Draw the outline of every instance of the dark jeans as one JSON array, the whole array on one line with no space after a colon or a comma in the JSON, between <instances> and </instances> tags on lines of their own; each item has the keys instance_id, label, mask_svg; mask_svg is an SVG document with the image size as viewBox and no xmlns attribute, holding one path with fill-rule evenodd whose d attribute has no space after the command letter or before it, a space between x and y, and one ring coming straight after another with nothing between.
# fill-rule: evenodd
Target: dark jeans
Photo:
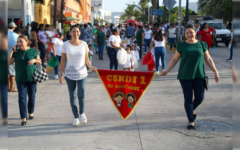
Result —
<instances>
[{"instance_id":1,"label":"dark jeans","mask_svg":"<svg viewBox=\"0 0 240 150\"><path fill-rule=\"evenodd\" d=\"M165 59L166 55L166 51L165 47L155 47L155 66L157 71L159 71L159 60L161 56L162 67L162 70L166 69L166 64Z\"/></svg>"},{"instance_id":2,"label":"dark jeans","mask_svg":"<svg viewBox=\"0 0 240 150\"><path fill-rule=\"evenodd\" d=\"M143 42L139 43L138 44L140 50L139 51L139 56L141 60L142 58L142 43Z\"/></svg>"},{"instance_id":3,"label":"dark jeans","mask_svg":"<svg viewBox=\"0 0 240 150\"><path fill-rule=\"evenodd\" d=\"M147 50L147 48L149 48L151 43L151 39L144 39L145 49L145 53Z\"/></svg>"},{"instance_id":4,"label":"dark jeans","mask_svg":"<svg viewBox=\"0 0 240 150\"><path fill-rule=\"evenodd\" d=\"M58 63L56 67L54 67L55 75L58 75L58 68L59 64L61 61L61 56L56 55L57 59L58 59Z\"/></svg>"},{"instance_id":5,"label":"dark jeans","mask_svg":"<svg viewBox=\"0 0 240 150\"><path fill-rule=\"evenodd\" d=\"M72 110L74 117L75 118L79 118L77 103L77 98L78 96L79 103L80 115L84 113L85 109L85 88L87 80L87 77L83 78L85 79L79 80L72 80L66 77L66 81L68 86L69 94L70 98L70 102Z\"/></svg>"},{"instance_id":6,"label":"dark jeans","mask_svg":"<svg viewBox=\"0 0 240 150\"><path fill-rule=\"evenodd\" d=\"M172 46L173 44L175 49L176 47L176 38L169 38L170 45L170 49L172 49Z\"/></svg>"},{"instance_id":7,"label":"dark jeans","mask_svg":"<svg viewBox=\"0 0 240 150\"><path fill-rule=\"evenodd\" d=\"M23 83L17 83L18 92L18 96L19 100L18 99L19 105L19 107L21 119L23 118L27 118L27 106L28 108L28 113L31 114L34 112L35 100L36 88L36 84L37 86L36 82L25 82ZM28 97L28 106L27 103L27 95Z\"/></svg>"},{"instance_id":8,"label":"dark jeans","mask_svg":"<svg viewBox=\"0 0 240 150\"><path fill-rule=\"evenodd\" d=\"M98 44L99 57L102 58L103 56L104 44Z\"/></svg>"},{"instance_id":9,"label":"dark jeans","mask_svg":"<svg viewBox=\"0 0 240 150\"><path fill-rule=\"evenodd\" d=\"M131 36L127 36L128 39L133 37L135 35Z\"/></svg>"},{"instance_id":10,"label":"dark jeans","mask_svg":"<svg viewBox=\"0 0 240 150\"><path fill-rule=\"evenodd\" d=\"M45 47L41 44L43 43L38 42L38 48L40 52L40 57L42 61L42 64L44 62L46 53L45 51Z\"/></svg>"},{"instance_id":11,"label":"dark jeans","mask_svg":"<svg viewBox=\"0 0 240 150\"><path fill-rule=\"evenodd\" d=\"M118 69L118 65L117 54L118 50L108 46L107 53L110 60L110 70L113 70L113 66L114 67L116 71Z\"/></svg>"},{"instance_id":12,"label":"dark jeans","mask_svg":"<svg viewBox=\"0 0 240 150\"><path fill-rule=\"evenodd\" d=\"M233 43L231 44L230 53L230 58L228 59L232 60L233 52Z\"/></svg>"},{"instance_id":13,"label":"dark jeans","mask_svg":"<svg viewBox=\"0 0 240 150\"><path fill-rule=\"evenodd\" d=\"M8 87L7 83L0 83L0 98L1 104L2 116L3 118L7 118L8 116Z\"/></svg>"},{"instance_id":14,"label":"dark jeans","mask_svg":"<svg viewBox=\"0 0 240 150\"><path fill-rule=\"evenodd\" d=\"M199 78L201 79L185 80L180 80L180 81L182 88L184 96L185 102L184 104L186 113L188 118L189 123L190 122L194 122L193 111L194 110L201 104L204 98L204 78ZM194 94L194 101L193 98L193 92Z\"/></svg>"}]
</instances>

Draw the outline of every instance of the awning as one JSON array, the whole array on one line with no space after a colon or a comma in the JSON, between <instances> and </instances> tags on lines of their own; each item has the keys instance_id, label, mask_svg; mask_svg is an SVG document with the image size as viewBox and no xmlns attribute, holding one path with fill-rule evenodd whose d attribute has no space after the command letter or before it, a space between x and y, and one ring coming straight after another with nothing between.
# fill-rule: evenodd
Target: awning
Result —
<instances>
[{"instance_id":1,"label":"awning","mask_svg":"<svg viewBox=\"0 0 240 150\"><path fill-rule=\"evenodd\" d=\"M56 16L56 20L59 21L61 21L61 12L59 8L57 8ZM51 5L51 18L53 19L51 19L53 22L54 14L54 5ZM63 21L66 21L67 19L65 15L63 13Z\"/></svg>"},{"instance_id":2,"label":"awning","mask_svg":"<svg viewBox=\"0 0 240 150\"><path fill-rule=\"evenodd\" d=\"M81 20L78 18L74 17L70 16L72 17L67 17L67 20L71 21L74 20L72 21L77 20Z\"/></svg>"}]
</instances>

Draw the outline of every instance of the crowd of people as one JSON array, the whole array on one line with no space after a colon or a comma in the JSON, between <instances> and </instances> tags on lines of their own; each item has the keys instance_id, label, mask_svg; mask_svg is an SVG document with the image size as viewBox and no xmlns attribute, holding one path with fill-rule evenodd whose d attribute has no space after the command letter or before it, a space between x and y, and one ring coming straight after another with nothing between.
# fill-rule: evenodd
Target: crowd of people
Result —
<instances>
[{"instance_id":1,"label":"crowd of people","mask_svg":"<svg viewBox=\"0 0 240 150\"><path fill-rule=\"evenodd\" d=\"M196 109L202 102L204 98L205 76L203 65L205 60L208 65L215 74L215 79L217 83L219 80L218 72L208 51L213 45L213 41L209 37L209 32L217 32L206 24L200 26L196 21L195 26L182 24L181 29L181 39L183 42L176 44L178 24L171 24L167 21L163 23L153 23L141 25L136 25L131 23L128 25L120 25L116 26L113 24L101 26L97 24L92 25L88 24L81 25L79 24L71 25L69 30L65 35L56 30L50 25L39 24L33 21L25 30L19 27L13 22L9 24L8 37L8 46L5 46L7 39L4 35L0 42L0 49L7 49L8 53L8 69L6 69L8 75L8 79L0 79L0 88L6 93L6 88L10 92L18 92L18 97L21 120L21 125L27 125L27 119L34 119L35 96L37 85L34 81L32 75L36 69L36 65L41 65L45 68L52 57L56 57L58 61L58 65L54 67L55 79L58 79L62 85L65 79L68 87L71 106L74 118L73 125L78 125L81 123L87 123L87 118L85 114L85 89L87 81L88 72L94 72L97 68L92 66L93 57L94 57L93 47L100 60L104 60L104 50L106 50L110 63L109 70L118 70L118 62L117 55L118 51L126 50L127 56L127 62L123 65L124 71L133 71L137 69L133 67L133 57L140 62L149 51L155 59L155 73L165 77L181 58L181 61L178 74L178 78L182 87L185 101L185 108L189 123L187 129L193 129L196 116ZM176 51L174 56L167 66L166 60L166 43L170 42L170 50ZM124 47L122 40L129 39L128 45ZM3 112L5 120L7 118L7 114ZM78 109L77 97L79 101L79 112ZM17 88L13 86L16 80ZM196 98L192 101L193 94ZM160 64L163 68L159 69ZM27 103L27 97L29 98Z\"/></svg>"}]
</instances>

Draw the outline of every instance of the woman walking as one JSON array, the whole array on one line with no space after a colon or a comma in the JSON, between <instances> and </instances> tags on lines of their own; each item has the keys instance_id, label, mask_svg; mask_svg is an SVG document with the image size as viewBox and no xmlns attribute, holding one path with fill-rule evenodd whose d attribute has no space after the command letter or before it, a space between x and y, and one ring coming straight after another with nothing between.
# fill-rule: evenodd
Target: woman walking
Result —
<instances>
[{"instance_id":1,"label":"woman walking","mask_svg":"<svg viewBox=\"0 0 240 150\"><path fill-rule=\"evenodd\" d=\"M185 102L184 104L189 123L187 127L190 130L194 129L194 122L197 116L196 112L196 108L201 104L204 98L205 77L204 68L204 59L208 65L215 74L215 80L217 84L219 81L219 77L218 72L212 59L208 51L208 46L206 42L198 41L196 38L196 33L194 25L188 25L185 30L186 41L179 43L177 47L177 51L175 53L174 57L173 57L165 71L160 74L163 76L167 75L170 70L176 65L181 57L181 61L178 73L178 78L182 87ZM193 98L193 92L194 94L194 101Z\"/></svg>"},{"instance_id":2,"label":"woman walking","mask_svg":"<svg viewBox=\"0 0 240 150\"><path fill-rule=\"evenodd\" d=\"M211 34L211 32L215 33L215 37L213 38L216 38L216 30L211 27L210 26L209 28L207 23L204 23L201 27L199 33L198 32L199 38L199 40L202 41L206 42L208 46L208 51L209 49L209 48L214 46L213 40Z\"/></svg>"},{"instance_id":3,"label":"woman walking","mask_svg":"<svg viewBox=\"0 0 240 150\"><path fill-rule=\"evenodd\" d=\"M106 37L105 39L105 35L103 31L103 27L102 26L98 29L100 30L96 33L95 37L95 41L98 48L99 54L99 59L102 60L103 60L103 53L105 41Z\"/></svg>"},{"instance_id":4,"label":"woman walking","mask_svg":"<svg viewBox=\"0 0 240 150\"><path fill-rule=\"evenodd\" d=\"M110 70L113 70L113 68L116 70L118 70L118 66L117 53L119 49L120 51L122 46L123 47L119 33L119 30L117 29L113 29L112 31L113 35L110 36L109 40L109 44L107 50L108 56L110 60Z\"/></svg>"},{"instance_id":5,"label":"woman walking","mask_svg":"<svg viewBox=\"0 0 240 150\"><path fill-rule=\"evenodd\" d=\"M54 67L55 75L55 79L59 80L57 79L59 79L58 72L58 67L61 61L61 54L63 43L63 35L60 33L58 33L58 37L53 39L52 43L53 55L55 57L57 57L58 61L58 63L56 67Z\"/></svg>"},{"instance_id":6,"label":"woman walking","mask_svg":"<svg viewBox=\"0 0 240 150\"><path fill-rule=\"evenodd\" d=\"M52 50L52 42L53 32L50 30L52 30L50 25L48 23L45 27L46 31L45 29L45 34L47 35L46 44L47 44L47 48L45 49L46 51L46 57L47 63L50 59L50 54Z\"/></svg>"},{"instance_id":7,"label":"woman walking","mask_svg":"<svg viewBox=\"0 0 240 150\"><path fill-rule=\"evenodd\" d=\"M159 74L159 60L161 57L162 66L162 70L165 70L166 66L165 58L166 56L166 48L165 50L166 41L162 32L162 30L159 30L156 34L152 40L149 50L150 53L151 51L151 47L152 49L153 44L155 44L155 61L156 73Z\"/></svg>"},{"instance_id":8,"label":"woman walking","mask_svg":"<svg viewBox=\"0 0 240 150\"><path fill-rule=\"evenodd\" d=\"M145 27L146 31L142 34L144 34L144 41L141 42L144 43L145 47L145 55L147 51L147 48L149 48L151 43L152 35L152 30L149 30L149 26L147 24Z\"/></svg>"},{"instance_id":9,"label":"woman walking","mask_svg":"<svg viewBox=\"0 0 240 150\"><path fill-rule=\"evenodd\" d=\"M45 67L46 67L44 64L45 60L45 56L46 54L45 50L47 43L46 45L47 40L47 36L44 30L45 30L45 26L44 24L40 24L39 27L38 33L37 34L38 44L38 48L40 52L40 57L42 61L42 66Z\"/></svg>"},{"instance_id":10,"label":"woman walking","mask_svg":"<svg viewBox=\"0 0 240 150\"><path fill-rule=\"evenodd\" d=\"M67 62L65 70L66 82L67 82L70 98L70 102L73 114L75 119L74 120L73 125L76 126L80 124L78 111L77 102L77 98L78 96L80 110L81 122L83 123L87 123L87 118L85 114L85 93L84 95L87 79L87 75L88 75L86 66L86 64L91 71L95 71L96 69L94 66L93 68L89 59L88 54L89 51L87 43L79 39L80 33L81 35L79 28L75 25L70 28L70 33L72 37L72 39L68 41L64 42L62 49L62 54L60 70L60 76L59 80L62 85L64 79L63 75L63 71L66 59L67 59Z\"/></svg>"},{"instance_id":11,"label":"woman walking","mask_svg":"<svg viewBox=\"0 0 240 150\"><path fill-rule=\"evenodd\" d=\"M18 91L18 100L19 104L20 114L22 121L21 120L21 125L26 125L27 113L27 108L28 106L29 119L33 119L34 117L33 113L34 111L35 101L36 85L37 85L32 76L35 70L35 66L36 64L40 65L41 64L41 60L38 54L37 50L29 47L30 43L27 38L28 37L21 35L17 40L17 47L13 47L10 52L8 58L8 65L12 65L15 61L16 75L16 80ZM27 102L27 95L28 97L28 105Z\"/></svg>"},{"instance_id":12,"label":"woman walking","mask_svg":"<svg viewBox=\"0 0 240 150\"><path fill-rule=\"evenodd\" d=\"M40 50L38 48L37 37L38 27L38 23L36 22L34 22L33 21L31 30L30 35L30 40L31 42L30 47L35 49Z\"/></svg>"},{"instance_id":13,"label":"woman walking","mask_svg":"<svg viewBox=\"0 0 240 150\"><path fill-rule=\"evenodd\" d=\"M171 23L168 30L168 36L170 44L170 49L171 51L173 46L175 51L176 47L176 39L177 29L175 28L174 27Z\"/></svg>"}]
</instances>

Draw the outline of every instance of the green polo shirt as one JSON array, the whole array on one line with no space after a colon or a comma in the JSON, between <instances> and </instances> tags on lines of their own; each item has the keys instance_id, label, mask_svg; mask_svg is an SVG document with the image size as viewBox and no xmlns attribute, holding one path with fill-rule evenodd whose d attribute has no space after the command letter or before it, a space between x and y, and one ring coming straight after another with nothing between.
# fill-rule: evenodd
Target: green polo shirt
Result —
<instances>
[{"instance_id":1,"label":"green polo shirt","mask_svg":"<svg viewBox=\"0 0 240 150\"><path fill-rule=\"evenodd\" d=\"M142 43L142 33L144 33L144 31L143 30L139 31L138 29L136 36L136 39L138 43Z\"/></svg>"},{"instance_id":2,"label":"green polo shirt","mask_svg":"<svg viewBox=\"0 0 240 150\"><path fill-rule=\"evenodd\" d=\"M7 64L8 60L8 51L6 50L0 50L0 71L1 69L0 74L0 83L7 83L8 81L8 62Z\"/></svg>"},{"instance_id":3,"label":"green polo shirt","mask_svg":"<svg viewBox=\"0 0 240 150\"><path fill-rule=\"evenodd\" d=\"M198 78L203 78L205 77L204 70L204 65L203 67L204 59L204 52L206 52L208 48L208 46L206 42L198 41L198 42L193 44L189 44L184 41L184 42L179 43L177 46L177 50L181 55L181 60L179 69L178 74L178 79L181 80L190 80Z\"/></svg>"},{"instance_id":4,"label":"green polo shirt","mask_svg":"<svg viewBox=\"0 0 240 150\"><path fill-rule=\"evenodd\" d=\"M16 74L15 79L17 83L30 82L34 81L33 77L32 76L34 72L35 68L35 64L31 65L28 65L28 62L33 59L36 59L38 55L38 53L36 49L31 48L25 51L23 50L18 50L18 51L13 53L12 57L15 58L15 68Z\"/></svg>"},{"instance_id":5,"label":"green polo shirt","mask_svg":"<svg viewBox=\"0 0 240 150\"><path fill-rule=\"evenodd\" d=\"M97 35L97 43L100 44L104 44L105 43L105 39L104 38L105 34L103 32L101 33L98 32Z\"/></svg>"}]
</instances>

